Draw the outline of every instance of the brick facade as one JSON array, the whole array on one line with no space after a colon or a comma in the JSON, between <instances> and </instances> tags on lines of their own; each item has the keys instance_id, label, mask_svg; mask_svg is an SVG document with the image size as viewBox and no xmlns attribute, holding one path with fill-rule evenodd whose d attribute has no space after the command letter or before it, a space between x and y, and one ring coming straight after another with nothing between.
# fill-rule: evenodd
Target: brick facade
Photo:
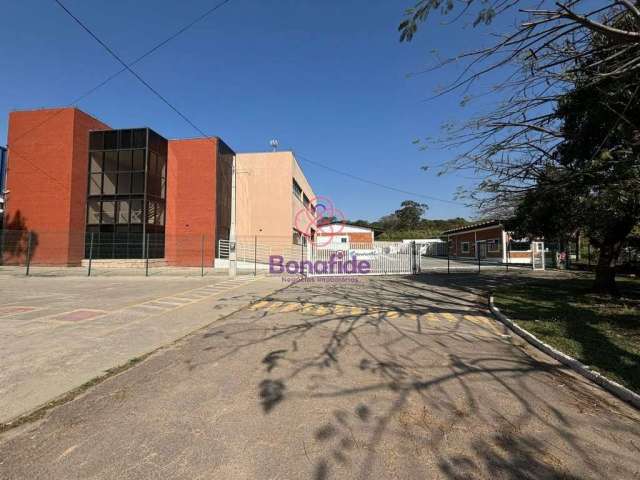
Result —
<instances>
[{"instance_id":1,"label":"brick facade","mask_svg":"<svg viewBox=\"0 0 640 480\"><path fill-rule=\"evenodd\" d=\"M10 192L6 206L5 229L12 230L4 233L3 260L7 263L25 263L27 231L32 232L31 262L40 265L79 265L85 255L85 238L88 180L89 148L89 131L94 130L109 130L108 125L75 108L62 108L31 111L12 112L9 117L7 188ZM220 139L216 137L168 141L165 237L165 258L169 265L200 266L202 258L202 240L204 235L204 259L206 265L213 265L217 238L228 238L230 223L232 163L234 152Z\"/></svg>"},{"instance_id":2,"label":"brick facade","mask_svg":"<svg viewBox=\"0 0 640 480\"><path fill-rule=\"evenodd\" d=\"M7 189L11 191L7 198L7 206L5 218L5 228L13 230L29 230L32 234L32 260L40 264L61 265L79 265L84 255L84 238L88 159L89 130L108 129L108 125L75 108L65 108L18 112L12 112L9 117ZM4 258L6 262L24 262L24 245L17 251L4 251L7 256L14 255L19 258ZM26 240L24 236L19 240L23 245Z\"/></svg>"},{"instance_id":3,"label":"brick facade","mask_svg":"<svg viewBox=\"0 0 640 480\"><path fill-rule=\"evenodd\" d=\"M503 258L503 226L495 226L487 228L456 233L452 233L448 235L450 243L450 256L477 258L476 253L477 242L497 241L497 250L491 251L487 242L486 258ZM463 251L463 243L468 243L468 251Z\"/></svg>"}]
</instances>

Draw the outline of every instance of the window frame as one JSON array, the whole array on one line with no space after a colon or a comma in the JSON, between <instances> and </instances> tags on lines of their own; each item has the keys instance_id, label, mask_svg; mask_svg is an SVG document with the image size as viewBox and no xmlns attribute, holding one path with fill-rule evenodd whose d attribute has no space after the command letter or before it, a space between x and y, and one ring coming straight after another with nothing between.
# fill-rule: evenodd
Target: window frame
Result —
<instances>
[{"instance_id":1,"label":"window frame","mask_svg":"<svg viewBox=\"0 0 640 480\"><path fill-rule=\"evenodd\" d=\"M471 253L470 246L470 242L468 241L461 241L460 244L461 253ZM466 245L466 249L465 247Z\"/></svg>"}]
</instances>

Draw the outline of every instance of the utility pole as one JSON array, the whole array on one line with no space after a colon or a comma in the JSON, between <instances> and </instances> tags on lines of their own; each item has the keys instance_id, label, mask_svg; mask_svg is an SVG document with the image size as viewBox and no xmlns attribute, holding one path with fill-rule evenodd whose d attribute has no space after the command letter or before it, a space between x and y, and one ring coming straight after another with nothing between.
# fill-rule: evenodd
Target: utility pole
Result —
<instances>
[{"instance_id":1,"label":"utility pole","mask_svg":"<svg viewBox=\"0 0 640 480\"><path fill-rule=\"evenodd\" d=\"M229 276L235 277L237 273L236 235L236 201L237 197L236 186L236 157L234 154L232 161L231 197L231 215L230 224L229 247Z\"/></svg>"}]
</instances>

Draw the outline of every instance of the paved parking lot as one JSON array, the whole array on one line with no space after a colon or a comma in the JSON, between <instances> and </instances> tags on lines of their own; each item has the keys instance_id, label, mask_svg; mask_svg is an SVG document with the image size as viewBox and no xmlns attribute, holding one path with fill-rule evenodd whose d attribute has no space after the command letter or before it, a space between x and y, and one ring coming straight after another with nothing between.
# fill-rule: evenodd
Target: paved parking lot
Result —
<instances>
[{"instance_id":1,"label":"paved parking lot","mask_svg":"<svg viewBox=\"0 0 640 480\"><path fill-rule=\"evenodd\" d=\"M283 286L276 279L248 276L230 277L218 276L201 278L147 278L125 277L80 279L68 277L43 278L39 277L5 277L1 279L0 299L0 423L9 421L114 368L175 340Z\"/></svg>"},{"instance_id":2,"label":"paved parking lot","mask_svg":"<svg viewBox=\"0 0 640 480\"><path fill-rule=\"evenodd\" d=\"M9 431L0 438L0 478L95 479L131 478L310 479L378 478L411 479L633 479L639 476L640 413L515 339L488 315L482 294L490 285L511 279L494 275L430 275L417 278L360 278L358 283L300 283L270 296L147 358L144 362L96 386L75 401L56 407L44 420Z\"/></svg>"}]
</instances>

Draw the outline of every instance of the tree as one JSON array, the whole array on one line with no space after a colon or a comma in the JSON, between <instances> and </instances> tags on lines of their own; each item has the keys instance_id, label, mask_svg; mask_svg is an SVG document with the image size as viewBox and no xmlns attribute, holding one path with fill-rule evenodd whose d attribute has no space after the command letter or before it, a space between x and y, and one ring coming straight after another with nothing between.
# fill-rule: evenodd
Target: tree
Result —
<instances>
[{"instance_id":1,"label":"tree","mask_svg":"<svg viewBox=\"0 0 640 480\"><path fill-rule=\"evenodd\" d=\"M475 25L488 24L497 16L510 11L520 18L515 29L499 37L495 44L441 62L437 67L444 67L455 60L464 62L463 73L439 94L447 93L462 88L477 94L473 89L481 77L501 71L503 80L489 88L490 94L501 98L496 107L471 118L461 126L449 127L439 143L462 149L462 153L449 161L444 170L471 168L484 178L469 195L481 212L517 213L522 220L524 212L543 223L538 229L563 231L557 233L567 235L577 219L601 252L594 289L615 294L615 262L622 243L638 220L638 135L640 48L640 9L630 0L609 1L596 7L589 0L541 1L527 9L524 1L470 1L460 3L465 12L477 8ZM436 0L421 0L400 26L402 40L411 40L419 24L432 12L441 8L444 14L454 10L458 4ZM557 219L545 222L545 215L552 213L553 200L563 199L556 209ZM567 208L574 214L569 218L562 212Z\"/></svg>"},{"instance_id":2,"label":"tree","mask_svg":"<svg viewBox=\"0 0 640 480\"><path fill-rule=\"evenodd\" d=\"M456 65L463 70L434 96L460 91L464 92L461 103L468 105L477 97L491 98L490 109L476 113L460 124L445 124L443 136L430 141L439 146L461 151L443 166L441 173L455 169L473 169L482 180L466 194L482 215L508 214L535 183L547 164L552 160L554 152L562 138L561 125L554 113L558 100L573 87L577 70L585 67L584 59L590 57L599 68L589 81L594 84L640 67L640 9L630 0L607 1L597 7L589 0L534 1L514 0L419 0L415 7L407 10L405 19L400 25L401 41L412 41L420 24L436 13L455 13L456 19L450 23L452 29L457 20L472 16L474 26L492 26L497 16L512 16L516 26L503 33L491 32L496 41L485 47L463 52L456 56L442 60L418 73L426 73ZM591 39L596 33L609 40L606 45L594 45ZM487 86L489 77L500 79Z\"/></svg>"},{"instance_id":3,"label":"tree","mask_svg":"<svg viewBox=\"0 0 640 480\"><path fill-rule=\"evenodd\" d=\"M422 217L428 208L426 204L417 202L410 200L406 200L401 203L401 208L395 211L394 214L397 219L399 229L410 230L418 228Z\"/></svg>"}]
</instances>

